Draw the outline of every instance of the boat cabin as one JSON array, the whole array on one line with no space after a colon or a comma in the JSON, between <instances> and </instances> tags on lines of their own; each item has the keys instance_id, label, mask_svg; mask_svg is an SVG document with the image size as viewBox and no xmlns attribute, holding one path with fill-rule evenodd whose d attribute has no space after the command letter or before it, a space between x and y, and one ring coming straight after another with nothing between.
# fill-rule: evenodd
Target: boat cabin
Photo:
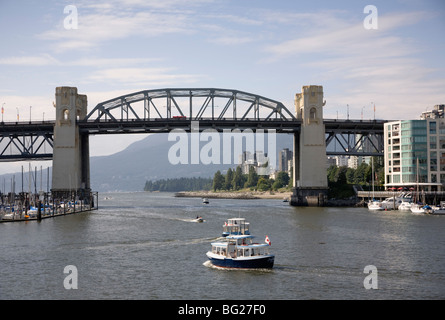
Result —
<instances>
[{"instance_id":1,"label":"boat cabin","mask_svg":"<svg viewBox=\"0 0 445 320\"><path fill-rule=\"evenodd\" d=\"M253 237L249 235L241 236L230 236L225 239L225 241L212 243L212 253L214 254L232 258L247 257L251 257L265 255L269 254L269 245L265 244L257 243L253 243Z\"/></svg>"},{"instance_id":2,"label":"boat cabin","mask_svg":"<svg viewBox=\"0 0 445 320\"><path fill-rule=\"evenodd\" d=\"M245 221L245 218L230 218L223 226L223 235L250 235L249 226L250 228L250 223Z\"/></svg>"}]
</instances>

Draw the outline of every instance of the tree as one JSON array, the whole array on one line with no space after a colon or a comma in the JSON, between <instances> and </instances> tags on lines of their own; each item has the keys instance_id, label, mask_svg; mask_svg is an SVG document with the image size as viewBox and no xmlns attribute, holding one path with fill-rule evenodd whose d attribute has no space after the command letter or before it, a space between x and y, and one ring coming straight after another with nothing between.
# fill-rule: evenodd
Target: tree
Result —
<instances>
[{"instance_id":1,"label":"tree","mask_svg":"<svg viewBox=\"0 0 445 320\"><path fill-rule=\"evenodd\" d=\"M238 166L235 171L235 173L232 180L232 186L234 190L238 190L240 189L244 186L243 175L242 176L241 166Z\"/></svg>"},{"instance_id":2,"label":"tree","mask_svg":"<svg viewBox=\"0 0 445 320\"><path fill-rule=\"evenodd\" d=\"M354 176L354 182L358 184L363 184L366 182L365 177L365 173L368 166L366 163L361 163L357 168L355 171Z\"/></svg>"},{"instance_id":3,"label":"tree","mask_svg":"<svg viewBox=\"0 0 445 320\"><path fill-rule=\"evenodd\" d=\"M276 190L285 186L289 183L289 176L287 173L287 172L282 171L277 174L277 177L275 181L272 186L274 190Z\"/></svg>"},{"instance_id":4,"label":"tree","mask_svg":"<svg viewBox=\"0 0 445 320\"><path fill-rule=\"evenodd\" d=\"M258 175L256 172L256 171L253 166L250 166L249 168L249 172L245 186L246 187L256 187L256 186L258 182Z\"/></svg>"},{"instance_id":5,"label":"tree","mask_svg":"<svg viewBox=\"0 0 445 320\"><path fill-rule=\"evenodd\" d=\"M272 184L270 179L267 179L263 177L260 177L258 181L257 188L257 190L262 191L266 191L271 189Z\"/></svg>"},{"instance_id":6,"label":"tree","mask_svg":"<svg viewBox=\"0 0 445 320\"><path fill-rule=\"evenodd\" d=\"M336 182L340 184L347 184L347 172L348 168L346 166L342 166L338 168L337 180Z\"/></svg>"},{"instance_id":7,"label":"tree","mask_svg":"<svg viewBox=\"0 0 445 320\"><path fill-rule=\"evenodd\" d=\"M335 182L337 181L338 167L335 165L331 165L328 169L327 171L328 181L331 182Z\"/></svg>"},{"instance_id":8,"label":"tree","mask_svg":"<svg viewBox=\"0 0 445 320\"><path fill-rule=\"evenodd\" d=\"M215 174L213 180L213 189L214 191L222 189L224 180L224 178L220 171L218 170Z\"/></svg>"},{"instance_id":9,"label":"tree","mask_svg":"<svg viewBox=\"0 0 445 320\"><path fill-rule=\"evenodd\" d=\"M232 189L233 171L231 168L229 168L226 173L225 178L224 188L225 190L229 190Z\"/></svg>"}]
</instances>

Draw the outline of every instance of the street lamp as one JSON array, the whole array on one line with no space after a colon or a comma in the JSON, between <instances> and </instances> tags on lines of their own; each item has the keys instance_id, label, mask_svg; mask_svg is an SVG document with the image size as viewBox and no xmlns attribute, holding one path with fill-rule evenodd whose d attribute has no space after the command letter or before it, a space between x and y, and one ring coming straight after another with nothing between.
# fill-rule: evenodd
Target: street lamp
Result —
<instances>
[{"instance_id":1,"label":"street lamp","mask_svg":"<svg viewBox=\"0 0 445 320\"><path fill-rule=\"evenodd\" d=\"M2 116L2 124L3 122L3 117L4 111L4 107L3 106L7 103L3 103L2 106L1 110Z\"/></svg>"},{"instance_id":2,"label":"street lamp","mask_svg":"<svg viewBox=\"0 0 445 320\"><path fill-rule=\"evenodd\" d=\"M31 112L32 106L28 107L30 108L30 118L29 122L31 122Z\"/></svg>"},{"instance_id":3,"label":"street lamp","mask_svg":"<svg viewBox=\"0 0 445 320\"><path fill-rule=\"evenodd\" d=\"M20 108L16 107L17 111L17 123L19 120L19 109Z\"/></svg>"}]
</instances>

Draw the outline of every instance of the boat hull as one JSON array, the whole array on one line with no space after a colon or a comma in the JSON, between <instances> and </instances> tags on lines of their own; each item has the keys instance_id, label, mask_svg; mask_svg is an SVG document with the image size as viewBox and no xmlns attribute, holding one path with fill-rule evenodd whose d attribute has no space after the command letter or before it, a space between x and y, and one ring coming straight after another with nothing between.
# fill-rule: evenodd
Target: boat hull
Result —
<instances>
[{"instance_id":1,"label":"boat hull","mask_svg":"<svg viewBox=\"0 0 445 320\"><path fill-rule=\"evenodd\" d=\"M247 269L264 268L273 268L274 262L274 255L266 255L257 257L241 258L216 257L211 254L207 254L210 261L214 266L226 268L243 268Z\"/></svg>"}]
</instances>

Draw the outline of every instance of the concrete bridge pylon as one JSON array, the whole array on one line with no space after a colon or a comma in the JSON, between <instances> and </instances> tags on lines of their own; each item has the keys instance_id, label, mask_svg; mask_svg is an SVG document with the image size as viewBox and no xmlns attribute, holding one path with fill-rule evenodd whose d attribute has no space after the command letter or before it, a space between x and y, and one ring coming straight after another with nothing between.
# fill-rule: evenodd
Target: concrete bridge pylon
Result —
<instances>
[{"instance_id":1,"label":"concrete bridge pylon","mask_svg":"<svg viewBox=\"0 0 445 320\"><path fill-rule=\"evenodd\" d=\"M77 194L81 199L83 195L88 195L90 191L89 142L89 138L88 133L81 134L78 127L77 120L85 118L87 114L87 95L82 95L77 93L77 88L73 87L57 87L55 95L56 120L54 128L54 141L53 154L52 187L51 191L54 198L65 198L73 194Z\"/></svg>"},{"instance_id":2,"label":"concrete bridge pylon","mask_svg":"<svg viewBox=\"0 0 445 320\"><path fill-rule=\"evenodd\" d=\"M296 118L301 120L301 131L294 133L293 186L294 184L293 194L291 197L290 205L297 206L323 206L327 200L328 182L327 184L326 162L325 126L323 120L323 107L326 103L323 99L323 87L315 85L302 86L302 92L295 95L295 106Z\"/></svg>"}]
</instances>

